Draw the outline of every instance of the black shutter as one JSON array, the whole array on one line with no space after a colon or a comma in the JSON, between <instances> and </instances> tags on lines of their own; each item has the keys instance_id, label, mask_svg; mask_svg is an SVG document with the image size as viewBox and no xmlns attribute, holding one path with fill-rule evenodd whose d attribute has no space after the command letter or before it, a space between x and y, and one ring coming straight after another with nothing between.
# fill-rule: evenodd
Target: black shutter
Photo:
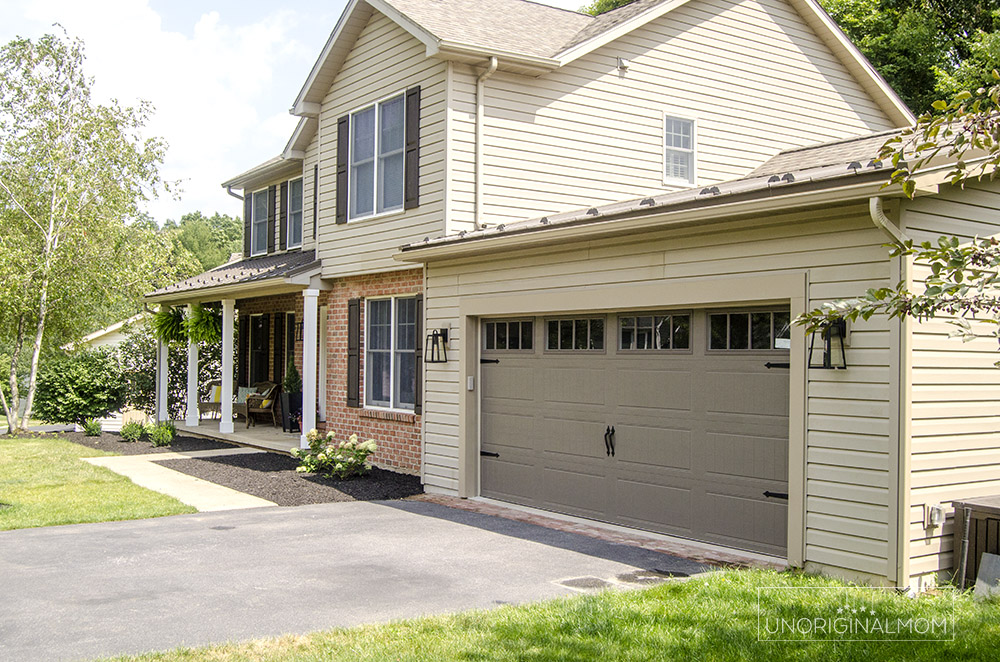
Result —
<instances>
[{"instance_id":1,"label":"black shutter","mask_svg":"<svg viewBox=\"0 0 1000 662\"><path fill-rule=\"evenodd\" d=\"M276 187L272 185L268 188L267 195L268 214L267 217L267 253L273 253L275 249L275 226L276 196Z\"/></svg>"},{"instance_id":2,"label":"black shutter","mask_svg":"<svg viewBox=\"0 0 1000 662\"><path fill-rule=\"evenodd\" d=\"M357 408L361 406L360 401L360 350L361 330L360 299L350 299L348 303L348 334L347 373L347 406Z\"/></svg>"},{"instance_id":3,"label":"black shutter","mask_svg":"<svg viewBox=\"0 0 1000 662\"><path fill-rule=\"evenodd\" d=\"M265 362L269 360L270 346L271 337L270 336L270 314L262 314L260 325L264 335L264 340L261 355ZM265 367L261 372L264 381L267 379L268 372Z\"/></svg>"},{"instance_id":4,"label":"black shutter","mask_svg":"<svg viewBox=\"0 0 1000 662\"><path fill-rule=\"evenodd\" d=\"M287 246L286 231L289 202L288 194L289 190L289 183L286 181L281 184L280 191L281 206L279 212L278 228L279 240L279 250L286 250Z\"/></svg>"},{"instance_id":5,"label":"black shutter","mask_svg":"<svg viewBox=\"0 0 1000 662\"><path fill-rule=\"evenodd\" d=\"M424 323L423 318L423 295L417 295L416 300L415 353L415 380L414 393L415 397L414 406L414 413L418 415L422 414L422 397L423 363Z\"/></svg>"},{"instance_id":6,"label":"black shutter","mask_svg":"<svg viewBox=\"0 0 1000 662\"><path fill-rule=\"evenodd\" d=\"M252 221L252 193L245 191L244 196L244 257L249 257L251 253Z\"/></svg>"},{"instance_id":7,"label":"black shutter","mask_svg":"<svg viewBox=\"0 0 1000 662\"><path fill-rule=\"evenodd\" d=\"M314 165L313 194L313 213L312 238L315 239L317 232L318 208L319 171L318 169L318 165Z\"/></svg>"},{"instance_id":8,"label":"black shutter","mask_svg":"<svg viewBox=\"0 0 1000 662\"><path fill-rule=\"evenodd\" d=\"M405 155L404 178L404 209L416 208L419 204L419 168L420 96L421 88L417 86L406 91L405 99Z\"/></svg>"},{"instance_id":9,"label":"black shutter","mask_svg":"<svg viewBox=\"0 0 1000 662\"><path fill-rule=\"evenodd\" d=\"M336 174L336 224L342 224L347 223L348 217L348 171L350 128L350 116L343 116L338 121L337 165Z\"/></svg>"},{"instance_id":10,"label":"black shutter","mask_svg":"<svg viewBox=\"0 0 1000 662\"><path fill-rule=\"evenodd\" d=\"M250 319L249 315L240 315L239 320L238 345L237 366L237 385L240 387L249 387L249 341L250 329L249 325Z\"/></svg>"},{"instance_id":11,"label":"black shutter","mask_svg":"<svg viewBox=\"0 0 1000 662\"><path fill-rule=\"evenodd\" d=\"M275 314L273 336L274 340L273 345L273 380L276 384L280 384L283 380L285 367L284 352L285 314L281 312Z\"/></svg>"}]
</instances>

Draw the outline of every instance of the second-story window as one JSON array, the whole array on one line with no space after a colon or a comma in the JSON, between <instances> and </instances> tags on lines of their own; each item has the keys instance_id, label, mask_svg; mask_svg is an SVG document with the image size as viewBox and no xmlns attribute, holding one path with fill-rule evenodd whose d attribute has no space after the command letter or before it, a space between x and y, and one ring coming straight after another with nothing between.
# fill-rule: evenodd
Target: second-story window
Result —
<instances>
[{"instance_id":1,"label":"second-story window","mask_svg":"<svg viewBox=\"0 0 1000 662\"><path fill-rule=\"evenodd\" d=\"M695 135L694 121L688 119L666 116L664 126L664 151L665 163L664 178L665 182L695 184Z\"/></svg>"},{"instance_id":2,"label":"second-story window","mask_svg":"<svg viewBox=\"0 0 1000 662\"><path fill-rule=\"evenodd\" d=\"M253 193L253 210L251 228L251 255L260 255L267 252L267 248L268 194L267 189Z\"/></svg>"},{"instance_id":3,"label":"second-story window","mask_svg":"<svg viewBox=\"0 0 1000 662\"><path fill-rule=\"evenodd\" d=\"M350 219L356 219L403 208L404 170L404 95L398 95L352 114L351 118L350 173Z\"/></svg>"},{"instance_id":4,"label":"second-story window","mask_svg":"<svg viewBox=\"0 0 1000 662\"><path fill-rule=\"evenodd\" d=\"M287 235L288 237L288 248L301 247L302 239L303 209L303 179L298 179L289 182L288 189L288 194L289 198L287 203L288 221Z\"/></svg>"}]
</instances>

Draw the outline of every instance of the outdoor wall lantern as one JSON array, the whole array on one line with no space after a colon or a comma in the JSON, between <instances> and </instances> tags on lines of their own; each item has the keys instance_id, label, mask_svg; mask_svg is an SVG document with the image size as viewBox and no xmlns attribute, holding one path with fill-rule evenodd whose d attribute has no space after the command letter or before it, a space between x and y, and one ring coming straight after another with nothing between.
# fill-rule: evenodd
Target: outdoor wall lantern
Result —
<instances>
[{"instance_id":1,"label":"outdoor wall lantern","mask_svg":"<svg viewBox=\"0 0 1000 662\"><path fill-rule=\"evenodd\" d=\"M847 322L843 317L827 323L820 329L813 332L811 336L808 364L810 368L823 369L847 369L845 344L847 329ZM822 344L821 354L818 347L817 334Z\"/></svg>"},{"instance_id":2,"label":"outdoor wall lantern","mask_svg":"<svg viewBox=\"0 0 1000 662\"><path fill-rule=\"evenodd\" d=\"M304 335L304 321L295 324L295 341L303 341Z\"/></svg>"},{"instance_id":3,"label":"outdoor wall lantern","mask_svg":"<svg viewBox=\"0 0 1000 662\"><path fill-rule=\"evenodd\" d=\"M447 363L448 359L447 354L447 346L449 335L449 328L442 328L440 329L435 329L427 335L424 359L424 363Z\"/></svg>"}]
</instances>

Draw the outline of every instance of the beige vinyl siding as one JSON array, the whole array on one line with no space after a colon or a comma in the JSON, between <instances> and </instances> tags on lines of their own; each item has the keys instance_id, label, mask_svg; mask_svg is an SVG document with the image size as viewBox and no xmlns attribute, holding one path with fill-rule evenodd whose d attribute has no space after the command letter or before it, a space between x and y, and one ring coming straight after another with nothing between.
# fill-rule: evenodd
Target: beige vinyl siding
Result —
<instances>
[{"instance_id":1,"label":"beige vinyl siding","mask_svg":"<svg viewBox=\"0 0 1000 662\"><path fill-rule=\"evenodd\" d=\"M996 338L984 338L968 343L948 336L956 328L941 318L912 326L912 449L909 529L910 533L910 573L916 585L935 583L939 572L950 573L953 560L953 519L950 504L952 500L1000 494L1000 370L993 365L1000 357ZM1000 184L969 182L964 190L948 187L939 196L908 202L903 211L906 233L916 241L935 241L941 234L958 236L963 239L1000 235ZM945 506L949 516L945 527L923 529L923 506L941 503ZM915 281L927 276L927 268L914 268Z\"/></svg>"},{"instance_id":2,"label":"beige vinyl siding","mask_svg":"<svg viewBox=\"0 0 1000 662\"><path fill-rule=\"evenodd\" d=\"M376 12L361 33L333 83L322 105L319 134L320 184L318 253L323 262L323 277L340 277L348 275L411 268L393 260L392 255L401 245L444 234L444 127L447 65L442 61L426 57L424 46L385 16ZM420 207L378 217L354 220L342 225L336 225L336 194L337 119L342 116L396 93L400 93L416 85L421 85L420 174Z\"/></svg>"},{"instance_id":3,"label":"beige vinyl siding","mask_svg":"<svg viewBox=\"0 0 1000 662\"><path fill-rule=\"evenodd\" d=\"M303 164L303 233L302 250L308 250L314 248L316 244L313 223L313 199L315 166L319 159L319 151L320 135L318 130L307 147Z\"/></svg>"},{"instance_id":4,"label":"beige vinyl siding","mask_svg":"<svg viewBox=\"0 0 1000 662\"><path fill-rule=\"evenodd\" d=\"M706 278L743 278L765 275L809 276L809 308L831 298L853 296L871 286L883 286L890 282L891 268L883 243L885 238L873 228L864 207L854 207L784 215L681 230L445 262L430 262L426 274L428 328L451 326L450 352L460 355L463 339L458 312L461 298L543 291L570 293L581 289L647 283L675 289ZM889 527L894 477L890 475L891 385L891 332L887 320L858 323L852 330L849 371L807 371L806 447L805 560L813 569L860 575L884 582L889 572ZM459 488L459 401L466 381L456 361L426 366L425 413L425 486L428 491L456 493Z\"/></svg>"},{"instance_id":5,"label":"beige vinyl siding","mask_svg":"<svg viewBox=\"0 0 1000 662\"><path fill-rule=\"evenodd\" d=\"M663 179L664 113L696 120L698 186L743 176L782 149L892 128L890 120L791 6L779 0L695 0L552 73L532 78L501 72L486 81L484 143L484 220L493 224L645 195L667 189ZM452 193L450 232L467 229L474 212L474 147L476 78L480 70L456 63L451 85ZM621 75L616 68L617 56L631 60L629 70Z\"/></svg>"}]
</instances>

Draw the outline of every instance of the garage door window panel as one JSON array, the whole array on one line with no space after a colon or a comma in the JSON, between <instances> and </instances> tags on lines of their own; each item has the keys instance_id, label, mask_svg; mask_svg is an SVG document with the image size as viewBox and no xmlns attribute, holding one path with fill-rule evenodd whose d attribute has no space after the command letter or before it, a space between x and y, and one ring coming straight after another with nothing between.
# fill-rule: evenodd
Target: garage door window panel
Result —
<instances>
[{"instance_id":1,"label":"garage door window panel","mask_svg":"<svg viewBox=\"0 0 1000 662\"><path fill-rule=\"evenodd\" d=\"M524 351L529 352L533 350L533 322L529 320L491 320L484 323L483 328L483 349L489 351Z\"/></svg>"},{"instance_id":2,"label":"garage door window panel","mask_svg":"<svg viewBox=\"0 0 1000 662\"><path fill-rule=\"evenodd\" d=\"M618 317L619 335L619 350L628 351L686 351L690 349L690 335L691 319L690 314L656 313L631 316L622 316Z\"/></svg>"},{"instance_id":3,"label":"garage door window panel","mask_svg":"<svg viewBox=\"0 0 1000 662\"><path fill-rule=\"evenodd\" d=\"M574 318L572 319L554 319L546 320L546 351L556 351L560 352L569 351L603 352L605 348L605 318Z\"/></svg>"},{"instance_id":4,"label":"garage door window panel","mask_svg":"<svg viewBox=\"0 0 1000 662\"><path fill-rule=\"evenodd\" d=\"M781 351L790 349L790 313L786 311L749 311L747 312L715 313L709 314L709 349L713 351Z\"/></svg>"}]
</instances>

